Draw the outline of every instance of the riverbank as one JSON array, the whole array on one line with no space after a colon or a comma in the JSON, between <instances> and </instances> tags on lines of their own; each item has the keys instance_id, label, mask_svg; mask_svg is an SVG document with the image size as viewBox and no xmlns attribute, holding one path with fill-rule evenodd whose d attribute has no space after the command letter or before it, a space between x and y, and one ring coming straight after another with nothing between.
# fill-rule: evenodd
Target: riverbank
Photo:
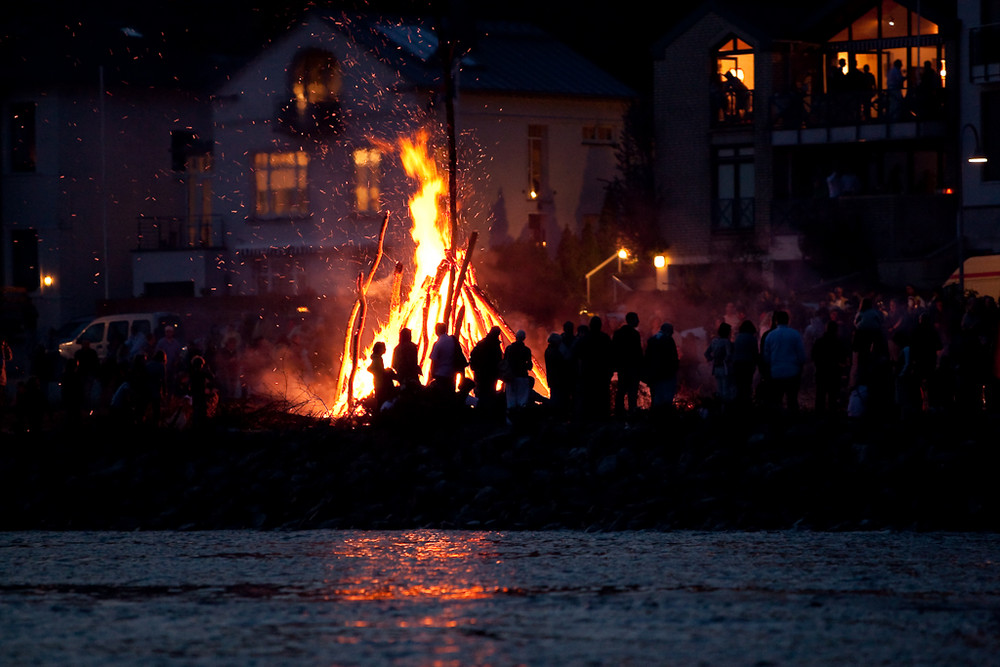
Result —
<instances>
[{"instance_id":1,"label":"riverbank","mask_svg":"<svg viewBox=\"0 0 1000 667\"><path fill-rule=\"evenodd\" d=\"M871 529L989 531L1000 530L1000 486L996 481L1000 452L996 442L1000 417L979 413L963 418L930 414L906 424L867 422L810 414L722 418L691 411L656 417L647 414L629 425L617 421L569 424L531 413L515 425L482 423L469 412L424 412L358 428L303 419L250 430L219 421L198 431L137 428L102 419L38 433L4 434L0 450L0 530L149 530L353 528L357 529L434 528L620 530L624 529L867 530Z\"/></svg>"}]
</instances>

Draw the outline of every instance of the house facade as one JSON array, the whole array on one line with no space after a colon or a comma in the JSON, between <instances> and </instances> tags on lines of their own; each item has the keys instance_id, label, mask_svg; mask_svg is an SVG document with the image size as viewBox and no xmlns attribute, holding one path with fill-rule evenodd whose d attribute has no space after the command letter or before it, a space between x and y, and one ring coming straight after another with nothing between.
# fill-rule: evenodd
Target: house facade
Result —
<instances>
[{"instance_id":1,"label":"house facade","mask_svg":"<svg viewBox=\"0 0 1000 667\"><path fill-rule=\"evenodd\" d=\"M353 300L356 275L370 266L383 217L388 213L385 272L412 252L407 204L416 187L405 174L396 153L398 139L427 129L441 168L447 169L447 112L451 79L458 164L459 225L465 240L476 230L480 254L518 238L554 244L561 229L577 230L602 211L604 186L617 169L614 149L632 91L533 27L502 23L480 26L459 41L446 68L438 27L427 22L311 12L257 50L226 58L186 51L174 59L164 43L151 43L142 31L112 24L86 42L92 58L72 53L84 39L68 39L68 56L54 68L43 58L22 58L3 94L2 240L4 285L23 291L39 310L39 331L95 309L100 302L137 297L192 297L320 295L331 300Z\"/></svg>"},{"instance_id":2,"label":"house facade","mask_svg":"<svg viewBox=\"0 0 1000 667\"><path fill-rule=\"evenodd\" d=\"M960 250L955 228L959 210L957 191L970 175L959 156L960 127L979 112L969 99L968 29L951 2L872 0L793 9L776 3L764 7L709 1L692 13L656 46L657 192L664 204L658 224L670 243L671 283L692 286L720 277L711 267L727 265L721 290L742 283L799 290L843 279L869 284L938 286L954 267ZM997 246L985 223L963 242L980 254ZM986 188L976 196L996 201Z\"/></svg>"}]
</instances>

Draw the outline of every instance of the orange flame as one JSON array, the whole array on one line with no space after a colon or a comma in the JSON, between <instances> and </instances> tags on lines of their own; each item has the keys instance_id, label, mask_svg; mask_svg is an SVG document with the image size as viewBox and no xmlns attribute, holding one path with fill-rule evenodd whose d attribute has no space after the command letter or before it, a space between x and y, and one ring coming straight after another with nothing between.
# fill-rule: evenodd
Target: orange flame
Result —
<instances>
[{"instance_id":1,"label":"orange flame","mask_svg":"<svg viewBox=\"0 0 1000 667\"><path fill-rule=\"evenodd\" d=\"M350 350L344 350L339 386L348 387L343 380L353 374L353 399L344 391L335 400L332 415L336 417L347 416L357 399L370 396L374 390L373 376L366 369L375 342L382 341L386 344L385 366L391 366L391 354L402 328L409 328L419 348L424 381L428 380L430 364L429 353L435 323L444 321L449 312L458 329L454 331L465 354L495 326L501 327L502 335L508 342L514 340L513 332L478 287L472 265L467 266L464 280L457 286L451 309L448 308L449 280L446 274L464 264L466 251L454 246L455 239L449 238L448 226L440 213L442 209L440 199L448 190L428 147L429 135L423 130L413 138L401 137L398 142L401 159L407 175L418 182L420 190L410 199L409 209L412 220L411 235L416 247L414 253L414 279L408 295L395 304L385 324L377 328L372 343L358 357L358 367L354 368ZM544 395L548 392L543 370L535 364L536 391Z\"/></svg>"}]
</instances>

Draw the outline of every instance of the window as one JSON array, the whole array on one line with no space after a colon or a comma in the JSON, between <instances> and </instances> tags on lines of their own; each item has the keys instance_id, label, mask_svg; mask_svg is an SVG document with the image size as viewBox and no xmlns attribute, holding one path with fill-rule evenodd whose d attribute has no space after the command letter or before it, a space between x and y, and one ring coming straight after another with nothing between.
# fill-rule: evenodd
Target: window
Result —
<instances>
[{"instance_id":1,"label":"window","mask_svg":"<svg viewBox=\"0 0 1000 667\"><path fill-rule=\"evenodd\" d=\"M257 257L251 266L258 294L298 295L306 291L304 268L295 256L289 256L273 255Z\"/></svg>"},{"instance_id":2,"label":"window","mask_svg":"<svg viewBox=\"0 0 1000 667\"><path fill-rule=\"evenodd\" d=\"M742 123L750 121L753 109L754 71L754 54L751 46L737 36L730 36L716 51L715 79L713 83L712 120L718 123Z\"/></svg>"},{"instance_id":3,"label":"window","mask_svg":"<svg viewBox=\"0 0 1000 667\"><path fill-rule=\"evenodd\" d=\"M582 141L586 144L614 144L614 129L608 125L590 125L583 127L582 134Z\"/></svg>"},{"instance_id":4,"label":"window","mask_svg":"<svg viewBox=\"0 0 1000 667\"><path fill-rule=\"evenodd\" d=\"M297 216L304 216L308 214L307 179L308 155L303 151L291 151L287 152L263 153L255 154L253 160L254 169L255 215L259 218L269 218Z\"/></svg>"},{"instance_id":5,"label":"window","mask_svg":"<svg viewBox=\"0 0 1000 667\"><path fill-rule=\"evenodd\" d=\"M38 290L40 286L38 236L35 229L12 229L11 234L12 284L16 287L23 288L30 292Z\"/></svg>"},{"instance_id":6,"label":"window","mask_svg":"<svg viewBox=\"0 0 1000 667\"><path fill-rule=\"evenodd\" d=\"M81 342L86 341L95 344L104 341L105 324L103 321L92 325L85 330L77 339Z\"/></svg>"},{"instance_id":7,"label":"window","mask_svg":"<svg viewBox=\"0 0 1000 667\"><path fill-rule=\"evenodd\" d=\"M336 135L343 129L344 120L339 100L342 84L342 75L339 63L332 54L321 49L311 48L298 53L288 68L289 78L289 96L280 107L277 120L280 126L294 134L321 135Z\"/></svg>"},{"instance_id":8,"label":"window","mask_svg":"<svg viewBox=\"0 0 1000 667\"><path fill-rule=\"evenodd\" d=\"M715 156L715 202L713 214L713 228L717 230L731 230L752 229L754 225L754 168L752 147L728 147L717 149Z\"/></svg>"},{"instance_id":9,"label":"window","mask_svg":"<svg viewBox=\"0 0 1000 667\"><path fill-rule=\"evenodd\" d=\"M305 113L308 106L336 101L342 85L341 72L338 62L331 53L318 49L308 49L297 57L291 68L291 90L299 113Z\"/></svg>"},{"instance_id":10,"label":"window","mask_svg":"<svg viewBox=\"0 0 1000 667\"><path fill-rule=\"evenodd\" d=\"M36 104L31 102L13 103L10 108L9 124L10 128L10 167L13 172L34 172L36 168Z\"/></svg>"},{"instance_id":11,"label":"window","mask_svg":"<svg viewBox=\"0 0 1000 667\"><path fill-rule=\"evenodd\" d=\"M378 149L357 149L354 153L355 179L356 208L357 212L369 212L373 213L379 211L380 201L381 154Z\"/></svg>"},{"instance_id":12,"label":"window","mask_svg":"<svg viewBox=\"0 0 1000 667\"><path fill-rule=\"evenodd\" d=\"M546 127L537 125L529 125L528 130L528 189L527 193L530 200L536 200L542 196L543 190L547 184L547 176L545 167L546 153Z\"/></svg>"}]
</instances>

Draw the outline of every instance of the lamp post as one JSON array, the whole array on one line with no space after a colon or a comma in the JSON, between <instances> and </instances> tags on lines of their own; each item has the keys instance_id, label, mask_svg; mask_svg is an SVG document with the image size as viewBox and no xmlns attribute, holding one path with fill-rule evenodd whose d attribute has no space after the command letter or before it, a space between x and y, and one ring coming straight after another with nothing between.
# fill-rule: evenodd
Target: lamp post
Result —
<instances>
[{"instance_id":1,"label":"lamp post","mask_svg":"<svg viewBox=\"0 0 1000 667\"><path fill-rule=\"evenodd\" d=\"M604 260L585 275L587 295L587 304L590 305L591 299L591 285L590 280L592 276L616 259L618 260L618 273L621 273L621 261L628 258L628 252L625 248L621 248L614 254Z\"/></svg>"},{"instance_id":2,"label":"lamp post","mask_svg":"<svg viewBox=\"0 0 1000 667\"><path fill-rule=\"evenodd\" d=\"M964 180L964 168L960 167L960 172L958 180L958 189L956 237L958 260L958 283L961 295L965 295L964 248L964 195L965 191ZM966 161L971 164L982 164L988 161L987 156L981 151L978 131L972 123L965 123L961 129L959 143L960 150L964 149L964 142L965 130L971 130L975 143L973 152L967 156Z\"/></svg>"}]
</instances>

